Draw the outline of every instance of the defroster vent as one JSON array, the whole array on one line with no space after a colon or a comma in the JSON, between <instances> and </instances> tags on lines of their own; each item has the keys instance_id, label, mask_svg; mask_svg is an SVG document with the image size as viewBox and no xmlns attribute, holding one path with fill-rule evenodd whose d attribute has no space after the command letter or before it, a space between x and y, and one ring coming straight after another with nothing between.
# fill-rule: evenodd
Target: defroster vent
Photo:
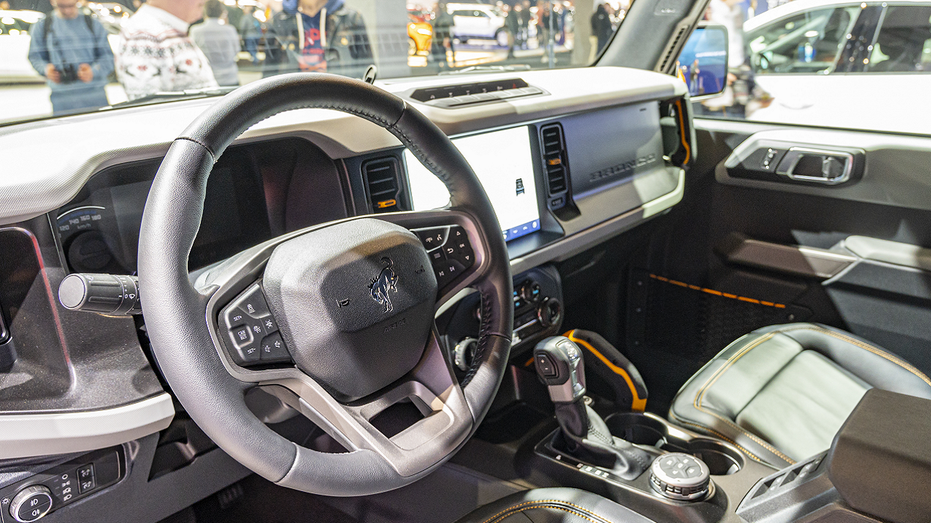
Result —
<instances>
[{"instance_id":1,"label":"defroster vent","mask_svg":"<svg viewBox=\"0 0 931 523\"><path fill-rule=\"evenodd\" d=\"M398 180L399 168L399 161L393 157L386 157L367 161L361 166L369 198L373 212L379 213L399 211L400 185Z\"/></svg>"},{"instance_id":2,"label":"defroster vent","mask_svg":"<svg viewBox=\"0 0 931 523\"><path fill-rule=\"evenodd\" d=\"M542 151L546 176L548 196L550 197L551 207L561 207L566 201L565 195L568 190L568 178L569 174L563 129L560 124L551 124L541 127L541 133Z\"/></svg>"}]
</instances>

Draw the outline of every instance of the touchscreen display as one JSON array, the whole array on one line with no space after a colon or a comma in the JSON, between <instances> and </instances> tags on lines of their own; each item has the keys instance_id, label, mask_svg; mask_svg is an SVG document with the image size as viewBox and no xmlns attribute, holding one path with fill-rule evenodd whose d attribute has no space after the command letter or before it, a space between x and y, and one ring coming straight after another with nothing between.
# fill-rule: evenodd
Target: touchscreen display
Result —
<instances>
[{"instance_id":1,"label":"touchscreen display","mask_svg":"<svg viewBox=\"0 0 931 523\"><path fill-rule=\"evenodd\" d=\"M540 224L529 132L527 126L454 139L454 143L470 164L480 180L495 210L506 241L540 230ZM449 193L445 186L408 151L404 151L410 183L414 210L427 210L445 206L449 201Z\"/></svg>"}]
</instances>

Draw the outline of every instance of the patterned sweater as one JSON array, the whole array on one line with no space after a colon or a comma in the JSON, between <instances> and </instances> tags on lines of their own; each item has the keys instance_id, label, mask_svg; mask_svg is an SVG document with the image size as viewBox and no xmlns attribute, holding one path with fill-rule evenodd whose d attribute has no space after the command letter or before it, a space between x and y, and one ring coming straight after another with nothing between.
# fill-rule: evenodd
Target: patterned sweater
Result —
<instances>
[{"instance_id":1,"label":"patterned sweater","mask_svg":"<svg viewBox=\"0 0 931 523\"><path fill-rule=\"evenodd\" d=\"M141 7L122 27L116 57L116 67L117 75L130 100L163 91L175 91L214 87L218 86L207 59L204 54L187 35L188 24L166 11L147 4Z\"/></svg>"}]
</instances>

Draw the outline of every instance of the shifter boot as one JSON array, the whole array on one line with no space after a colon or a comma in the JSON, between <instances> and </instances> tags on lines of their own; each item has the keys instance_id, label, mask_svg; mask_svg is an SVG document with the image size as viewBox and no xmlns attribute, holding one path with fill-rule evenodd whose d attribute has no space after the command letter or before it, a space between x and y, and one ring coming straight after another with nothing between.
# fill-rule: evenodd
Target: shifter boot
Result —
<instances>
[{"instance_id":1,"label":"shifter boot","mask_svg":"<svg viewBox=\"0 0 931 523\"><path fill-rule=\"evenodd\" d=\"M557 448L561 448L570 455L584 462L607 469L626 479L634 479L649 467L652 458L647 452L635 447L630 443L622 439L613 437L602 418L593 410L582 402L556 404L556 416L561 429L554 442Z\"/></svg>"},{"instance_id":2,"label":"shifter boot","mask_svg":"<svg viewBox=\"0 0 931 523\"><path fill-rule=\"evenodd\" d=\"M603 420L594 410L585 405L585 367L582 351L575 343L564 337L551 337L539 342L534 351L535 366L539 377L547 386L550 397L556 408L556 417L561 429L554 444L579 460L611 470L625 479L635 479L650 465L650 456L644 451L621 439L614 438Z\"/></svg>"}]
</instances>

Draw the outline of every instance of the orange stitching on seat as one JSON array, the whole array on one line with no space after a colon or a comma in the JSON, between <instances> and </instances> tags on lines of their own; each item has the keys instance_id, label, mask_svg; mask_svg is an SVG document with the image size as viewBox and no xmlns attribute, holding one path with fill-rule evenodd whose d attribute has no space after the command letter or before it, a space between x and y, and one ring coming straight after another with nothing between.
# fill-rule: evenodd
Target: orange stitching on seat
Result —
<instances>
[{"instance_id":1,"label":"orange stitching on seat","mask_svg":"<svg viewBox=\"0 0 931 523\"><path fill-rule=\"evenodd\" d=\"M783 453L761 438L751 433L730 420L721 416L716 413L703 408L703 401L704 393L738 360L753 349L759 346L773 337L776 333L769 333L751 343L730 357L722 368L718 369L700 389L693 402L693 406L701 412L711 415L734 428L745 435L758 444L791 464L796 462Z\"/></svg>"},{"instance_id":2,"label":"orange stitching on seat","mask_svg":"<svg viewBox=\"0 0 931 523\"><path fill-rule=\"evenodd\" d=\"M574 512L565 508L557 507L549 507L543 504L550 503L556 503L566 505L572 507L578 511L584 513L576 515L594 523L598 523L584 515L587 514L605 521L611 521L582 507L566 501L554 499L548 499L546 500L537 500L529 501L512 506L487 519L484 523L494 523L512 514L536 508L542 508L537 506L526 506L529 505L540 505L544 508L551 508L572 513Z\"/></svg>"},{"instance_id":3,"label":"orange stitching on seat","mask_svg":"<svg viewBox=\"0 0 931 523\"><path fill-rule=\"evenodd\" d=\"M586 516L587 512L580 512L563 507L542 505L543 506L535 506L525 507L508 513L496 520L489 522L492 523L497 523L512 515L537 508L559 510L576 516L592 523L599 523L599 522ZM600 517L594 516L603 521L611 521Z\"/></svg>"},{"instance_id":4,"label":"orange stitching on seat","mask_svg":"<svg viewBox=\"0 0 931 523\"><path fill-rule=\"evenodd\" d=\"M908 371L926 383L931 387L931 380L926 375L910 364L898 358L884 350L878 347L872 346L861 341L830 330L818 327L797 327L782 329L775 332L788 332L798 330L810 330L822 333L831 336L859 347L885 359L899 366Z\"/></svg>"}]
</instances>

